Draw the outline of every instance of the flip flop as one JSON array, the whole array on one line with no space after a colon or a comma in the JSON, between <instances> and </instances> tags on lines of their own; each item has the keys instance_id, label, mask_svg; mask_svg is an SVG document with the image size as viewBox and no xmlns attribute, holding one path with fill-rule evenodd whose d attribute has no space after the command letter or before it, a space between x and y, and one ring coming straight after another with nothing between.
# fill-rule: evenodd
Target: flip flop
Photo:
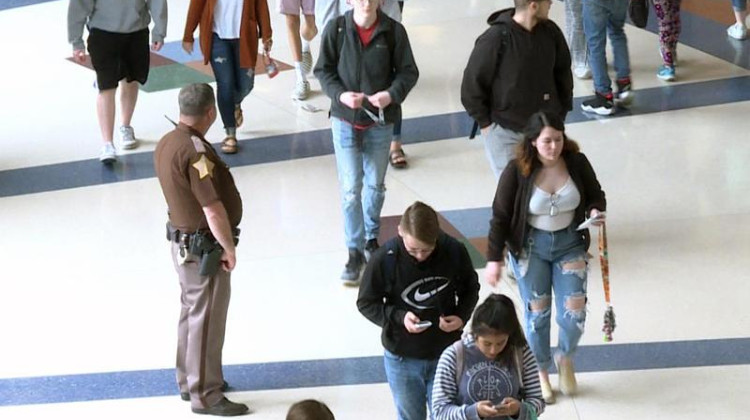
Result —
<instances>
[{"instance_id":1,"label":"flip flop","mask_svg":"<svg viewBox=\"0 0 750 420\"><path fill-rule=\"evenodd\" d=\"M402 169L406 167L409 163L405 160L406 155L403 149L399 148L391 151L389 157L389 161L391 166L397 169Z\"/></svg>"}]
</instances>

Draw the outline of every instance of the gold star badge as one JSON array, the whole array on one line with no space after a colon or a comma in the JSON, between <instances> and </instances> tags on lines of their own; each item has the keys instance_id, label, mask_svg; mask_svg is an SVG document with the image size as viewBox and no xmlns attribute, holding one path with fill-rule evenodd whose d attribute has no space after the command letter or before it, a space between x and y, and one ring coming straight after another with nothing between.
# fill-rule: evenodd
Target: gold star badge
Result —
<instances>
[{"instance_id":1,"label":"gold star badge","mask_svg":"<svg viewBox=\"0 0 750 420\"><path fill-rule=\"evenodd\" d=\"M200 179L202 179L207 176L213 177L212 172L214 167L214 163L207 159L205 155L201 153L201 156L199 160L195 162L192 166L198 171Z\"/></svg>"}]
</instances>

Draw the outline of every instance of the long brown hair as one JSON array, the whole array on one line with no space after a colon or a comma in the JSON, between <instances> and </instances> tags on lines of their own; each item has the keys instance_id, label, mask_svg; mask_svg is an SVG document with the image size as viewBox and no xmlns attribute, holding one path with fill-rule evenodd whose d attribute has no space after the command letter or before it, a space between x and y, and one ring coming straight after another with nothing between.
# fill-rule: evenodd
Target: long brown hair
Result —
<instances>
[{"instance_id":1,"label":"long brown hair","mask_svg":"<svg viewBox=\"0 0 750 420\"><path fill-rule=\"evenodd\" d=\"M536 147L531 143L538 138L545 127L551 127L563 133L563 146L562 155L579 152L580 148L576 142L568 138L565 134L565 129L563 120L558 114L547 111L539 111L531 116L523 132L524 136L522 141L518 145L516 151L516 156L519 168L523 177L528 177L537 166L541 165Z\"/></svg>"}]
</instances>

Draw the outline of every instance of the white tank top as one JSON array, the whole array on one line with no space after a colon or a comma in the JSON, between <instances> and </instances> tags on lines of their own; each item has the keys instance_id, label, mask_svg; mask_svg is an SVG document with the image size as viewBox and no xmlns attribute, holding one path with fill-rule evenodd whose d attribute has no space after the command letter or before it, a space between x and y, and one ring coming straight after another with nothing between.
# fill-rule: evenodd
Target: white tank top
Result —
<instances>
[{"instance_id":1,"label":"white tank top","mask_svg":"<svg viewBox=\"0 0 750 420\"><path fill-rule=\"evenodd\" d=\"M214 10L213 21L213 32L223 39L238 39L240 36L240 30L243 7L243 0L217 0ZM210 54L210 52L204 52L204 54Z\"/></svg>"},{"instance_id":2,"label":"white tank top","mask_svg":"<svg viewBox=\"0 0 750 420\"><path fill-rule=\"evenodd\" d=\"M535 185L529 204L529 224L538 229L548 231L555 231L567 228L571 223L575 215L575 211L580 203L580 194L575 184L569 176L565 184L555 193L550 194Z\"/></svg>"}]
</instances>

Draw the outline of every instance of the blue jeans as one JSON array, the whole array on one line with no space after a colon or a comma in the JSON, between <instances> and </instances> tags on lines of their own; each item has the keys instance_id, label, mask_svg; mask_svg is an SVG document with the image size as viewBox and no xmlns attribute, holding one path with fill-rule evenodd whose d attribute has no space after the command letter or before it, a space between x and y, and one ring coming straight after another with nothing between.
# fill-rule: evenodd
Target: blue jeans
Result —
<instances>
[{"instance_id":1,"label":"blue jeans","mask_svg":"<svg viewBox=\"0 0 750 420\"><path fill-rule=\"evenodd\" d=\"M399 420L426 420L428 408L430 413L429 419L432 419L431 399L434 377L439 359L427 360L402 357L385 350L384 359L385 371L397 410Z\"/></svg>"},{"instance_id":2,"label":"blue jeans","mask_svg":"<svg viewBox=\"0 0 750 420\"><path fill-rule=\"evenodd\" d=\"M614 57L614 65L618 79L630 78L630 67L627 40L624 29L629 0L583 0L583 15L584 29L589 51L589 64L591 69L596 92L603 94L612 93L612 83L608 74L606 56L606 43L608 35L612 46Z\"/></svg>"},{"instance_id":3,"label":"blue jeans","mask_svg":"<svg viewBox=\"0 0 750 420\"><path fill-rule=\"evenodd\" d=\"M375 125L365 130L357 130L349 123L335 117L331 119L333 140L344 219L346 243L348 248L363 250L365 241L379 237L380 215L385 197L385 187L384 180L389 158L389 147L393 128L391 124L383 125Z\"/></svg>"},{"instance_id":4,"label":"blue jeans","mask_svg":"<svg viewBox=\"0 0 750 420\"><path fill-rule=\"evenodd\" d=\"M563 356L571 356L575 351L584 330L586 316L585 305L587 281L587 270L586 251L581 233L576 231L574 223L571 227L555 232L544 231L530 227L526 239L526 247L518 259L510 255L510 267L518 280L519 290L525 306L525 320L524 327L527 339L537 361L540 370L548 370L552 360L550 345L551 301L554 293L557 323L559 327L557 353ZM568 305L575 307L575 303L581 304L581 309L570 309Z\"/></svg>"},{"instance_id":5,"label":"blue jeans","mask_svg":"<svg viewBox=\"0 0 750 420\"><path fill-rule=\"evenodd\" d=\"M483 137L487 157L496 179L498 179L509 162L515 158L515 152L517 145L523 140L523 133L504 128L496 123L492 123Z\"/></svg>"},{"instance_id":6,"label":"blue jeans","mask_svg":"<svg viewBox=\"0 0 750 420\"><path fill-rule=\"evenodd\" d=\"M239 39L222 39L214 32L212 42L210 63L217 82L217 105L225 128L236 128L236 122L234 114L235 107L241 104L242 100L251 92L254 86L255 69L240 68Z\"/></svg>"}]
</instances>

